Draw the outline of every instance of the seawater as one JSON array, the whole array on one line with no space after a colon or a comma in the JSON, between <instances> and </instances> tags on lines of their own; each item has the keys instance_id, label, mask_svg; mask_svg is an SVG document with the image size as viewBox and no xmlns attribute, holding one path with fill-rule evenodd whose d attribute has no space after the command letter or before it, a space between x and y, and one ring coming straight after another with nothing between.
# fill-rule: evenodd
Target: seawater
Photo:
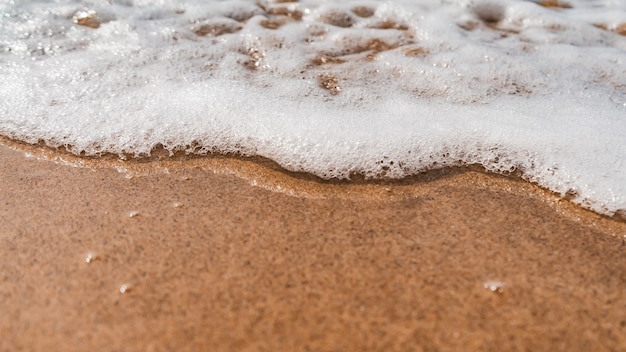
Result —
<instances>
[{"instance_id":1,"label":"seawater","mask_svg":"<svg viewBox=\"0 0 626 352\"><path fill-rule=\"evenodd\" d=\"M20 140L67 147L76 154L93 155L112 153L142 157L161 146L173 152L257 155L270 158L289 170L309 172L324 178L348 178L356 173L372 178L400 178L440 167L480 164L487 170L500 173L519 172L525 178L564 195L569 193L578 204L610 216L626 205L626 2L614 0L521 1L440 0L276 1L207 0L13 1L0 1L0 134Z\"/></svg>"}]
</instances>

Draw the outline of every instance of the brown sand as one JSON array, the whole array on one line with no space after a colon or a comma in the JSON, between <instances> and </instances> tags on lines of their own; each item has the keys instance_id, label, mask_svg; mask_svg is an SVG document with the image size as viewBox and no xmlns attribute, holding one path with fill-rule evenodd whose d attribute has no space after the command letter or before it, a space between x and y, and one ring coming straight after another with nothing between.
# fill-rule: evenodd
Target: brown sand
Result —
<instances>
[{"instance_id":1,"label":"brown sand","mask_svg":"<svg viewBox=\"0 0 626 352\"><path fill-rule=\"evenodd\" d=\"M167 351L291 351L552 350L626 350L626 224L591 213L526 182L465 170L438 172L396 184L330 184L285 173L259 163L233 158L157 161L146 163L79 159L37 147L0 147L0 351Z\"/></svg>"}]
</instances>

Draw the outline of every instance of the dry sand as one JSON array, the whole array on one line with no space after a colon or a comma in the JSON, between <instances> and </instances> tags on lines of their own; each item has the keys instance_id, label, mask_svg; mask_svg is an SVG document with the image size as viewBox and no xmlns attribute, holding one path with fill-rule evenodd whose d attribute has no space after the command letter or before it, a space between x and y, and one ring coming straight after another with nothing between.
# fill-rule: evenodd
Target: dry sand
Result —
<instances>
[{"instance_id":1,"label":"dry sand","mask_svg":"<svg viewBox=\"0 0 626 352\"><path fill-rule=\"evenodd\" d=\"M282 172L263 162L226 157L143 162L80 159L43 148L25 146L3 140L0 155L0 351L232 351L499 350L626 350L626 224L588 212L527 182L460 169L434 173L397 183L366 184L324 183L309 177Z\"/></svg>"}]
</instances>

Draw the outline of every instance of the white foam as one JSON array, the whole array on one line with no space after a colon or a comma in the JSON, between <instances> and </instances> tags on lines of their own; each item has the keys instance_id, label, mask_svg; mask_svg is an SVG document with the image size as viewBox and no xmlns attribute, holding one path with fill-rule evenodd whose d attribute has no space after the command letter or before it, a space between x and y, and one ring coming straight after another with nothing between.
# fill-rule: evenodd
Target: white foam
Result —
<instances>
[{"instance_id":1,"label":"white foam","mask_svg":"<svg viewBox=\"0 0 626 352\"><path fill-rule=\"evenodd\" d=\"M70 146L73 152L95 155L107 152L145 156L156 146L197 153L215 152L265 156L290 170L310 172L325 178L347 178L356 172L371 177L401 177L444 166L480 164L492 172L521 171L526 178L559 193L574 193L577 203L609 216L626 205L626 37L617 33L626 29L626 5L620 1L567 1L571 8L547 8L530 1L438 1L434 0L348 1L339 4L314 0L291 3L256 3L252 1L188 1L184 3L150 0L75 3L70 1L6 2L0 5L0 134L30 142L44 141L53 146Z\"/></svg>"}]
</instances>

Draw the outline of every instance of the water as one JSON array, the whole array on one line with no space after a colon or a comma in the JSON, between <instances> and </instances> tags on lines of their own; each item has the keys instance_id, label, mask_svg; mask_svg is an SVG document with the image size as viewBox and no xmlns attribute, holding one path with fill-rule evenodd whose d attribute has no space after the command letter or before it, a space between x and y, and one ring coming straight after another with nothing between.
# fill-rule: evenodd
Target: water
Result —
<instances>
[{"instance_id":1,"label":"water","mask_svg":"<svg viewBox=\"0 0 626 352\"><path fill-rule=\"evenodd\" d=\"M569 194L575 202L608 216L626 207L626 35L626 1L544 1L543 6L532 1L483 1L439 0L345 1L338 4L328 1L271 2L194 0L181 3L152 0L89 1L3 1L0 5L0 134L28 142L43 141L52 146L66 146L76 154L93 155L112 153L142 157L156 147L202 154L212 152L265 156L290 170L310 172L324 178L348 178L352 175L399 178L440 167L479 164L494 172L519 172L527 179L562 194Z\"/></svg>"}]
</instances>

